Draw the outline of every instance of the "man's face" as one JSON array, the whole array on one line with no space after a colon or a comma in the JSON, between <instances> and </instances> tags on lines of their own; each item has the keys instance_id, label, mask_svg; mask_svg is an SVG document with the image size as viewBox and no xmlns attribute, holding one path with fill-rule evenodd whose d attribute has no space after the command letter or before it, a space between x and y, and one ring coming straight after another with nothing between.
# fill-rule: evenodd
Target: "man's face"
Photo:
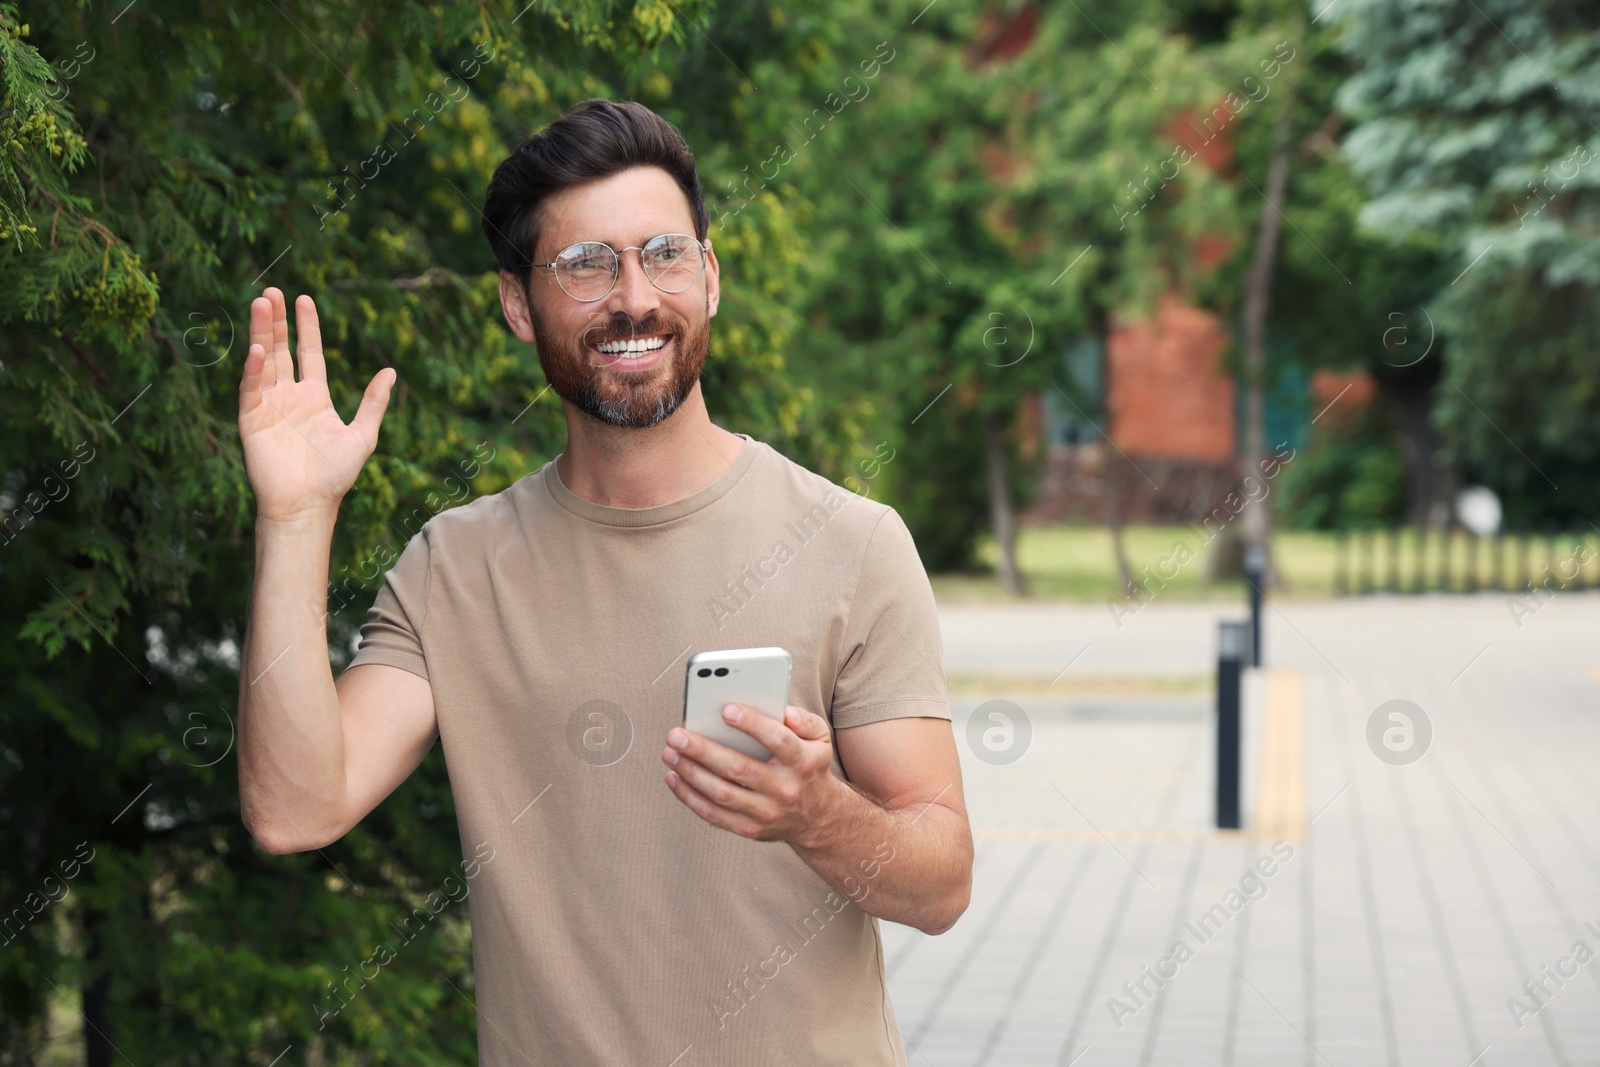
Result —
<instances>
[{"instance_id":1,"label":"man's face","mask_svg":"<svg viewBox=\"0 0 1600 1067\"><path fill-rule=\"evenodd\" d=\"M718 265L710 252L703 275L679 294L660 291L645 275L637 251L622 252L616 284L604 298L585 303L563 292L551 271L535 267L526 296L514 275L501 273L501 299L508 323L520 340L536 342L544 374L557 394L583 412L610 425L637 428L653 426L674 412L696 387L709 349L709 321L718 307ZM620 251L666 233L695 234L686 196L668 173L656 167L640 167L568 189L544 201L542 231L531 259L549 264L563 248L581 241L601 241ZM599 347L627 341L666 341L660 348L640 354L607 353Z\"/></svg>"}]
</instances>

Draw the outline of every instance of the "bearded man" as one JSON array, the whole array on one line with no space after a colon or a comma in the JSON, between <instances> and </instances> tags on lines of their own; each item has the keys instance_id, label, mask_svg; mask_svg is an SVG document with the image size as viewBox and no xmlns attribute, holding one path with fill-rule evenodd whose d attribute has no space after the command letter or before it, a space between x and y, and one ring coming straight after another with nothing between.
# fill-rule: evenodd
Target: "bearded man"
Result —
<instances>
[{"instance_id":1,"label":"bearded man","mask_svg":"<svg viewBox=\"0 0 1600 1067\"><path fill-rule=\"evenodd\" d=\"M973 850L950 721L934 598L907 528L893 509L842 489L754 439L711 422L700 386L721 284L695 159L677 129L640 103L586 100L518 147L493 175L482 213L498 267L503 315L516 338L531 343L566 415L566 449L501 492L435 515L407 545L376 596L351 665L334 679L324 628L329 556L338 505L375 447L396 372L379 370L349 425L331 407L313 299L295 300L298 381L283 293L271 287L251 305L251 343L241 382L240 435L257 507L257 565L241 682L240 777L243 817L257 843L274 854L322 848L352 829L442 743L457 812L473 937L480 1062L489 1065L905 1065L907 1060L886 987L879 918L941 934L969 903ZM684 728L684 664L698 651L779 646L792 654L791 703L781 720L728 704L723 717L773 754L763 762ZM358 990L339 991L316 1008L325 1025Z\"/></svg>"}]
</instances>

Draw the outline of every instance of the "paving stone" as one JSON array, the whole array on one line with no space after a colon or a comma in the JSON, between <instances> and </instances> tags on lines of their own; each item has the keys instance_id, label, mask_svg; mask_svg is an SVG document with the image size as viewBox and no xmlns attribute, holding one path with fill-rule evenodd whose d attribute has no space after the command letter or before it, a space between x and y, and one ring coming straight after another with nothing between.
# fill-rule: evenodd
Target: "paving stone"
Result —
<instances>
[{"instance_id":1,"label":"paving stone","mask_svg":"<svg viewBox=\"0 0 1600 1067\"><path fill-rule=\"evenodd\" d=\"M1298 669L1303 680L1308 832L1250 902L1203 940L1187 926L1220 902L1272 843L1210 832L1214 735L1209 695L1169 693L1126 697L1043 695L1059 674L1173 677L1211 671L1217 619L1242 615L1237 605L1151 604L1118 628L1103 605L943 607L940 612L950 673L1034 677L1025 692L992 694L1020 704L1035 728L1029 752L1004 768L980 762L963 742L966 719L988 694L952 700L978 854L972 905L955 928L937 938L883 923L890 987L913 1065L1274 1065L1505 1067L1600 1064L1600 958L1557 985L1542 974L1581 942L1600 953L1600 593L1558 596L1519 629L1500 595L1354 598L1326 603L1275 602L1267 612L1263 641L1269 666ZM1430 719L1434 736L1423 758L1403 767L1382 762L1367 745L1367 721L1383 702L1412 700ZM1127 992L1181 937L1194 951L1152 995ZM1530 1000L1521 983L1544 977L1550 990L1536 1013L1515 1020L1507 999ZM1260 707L1247 712L1247 760L1259 757Z\"/></svg>"}]
</instances>

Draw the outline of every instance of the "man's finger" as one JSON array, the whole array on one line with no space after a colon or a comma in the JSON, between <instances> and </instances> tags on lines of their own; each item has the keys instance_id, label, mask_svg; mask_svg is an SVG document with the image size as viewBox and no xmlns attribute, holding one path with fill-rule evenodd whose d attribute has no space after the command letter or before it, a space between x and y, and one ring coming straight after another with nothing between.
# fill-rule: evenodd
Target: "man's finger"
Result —
<instances>
[{"instance_id":1,"label":"man's finger","mask_svg":"<svg viewBox=\"0 0 1600 1067\"><path fill-rule=\"evenodd\" d=\"M270 353L272 342L272 306L270 300L263 296L255 298L250 305L249 344L260 345L265 353Z\"/></svg>"},{"instance_id":2,"label":"man's finger","mask_svg":"<svg viewBox=\"0 0 1600 1067\"><path fill-rule=\"evenodd\" d=\"M767 767L767 762L746 755L707 737L679 727L668 733L668 746L680 753L681 757L692 759L708 768L718 775L732 782L753 783L760 779ZM671 738L680 730L686 738L683 748L671 744Z\"/></svg>"},{"instance_id":3,"label":"man's finger","mask_svg":"<svg viewBox=\"0 0 1600 1067\"><path fill-rule=\"evenodd\" d=\"M289 333L283 292L275 287L269 287L264 291L271 305L271 342L266 346L268 357L272 360L277 381L291 383L295 381L293 361L289 345Z\"/></svg>"},{"instance_id":4,"label":"man's finger","mask_svg":"<svg viewBox=\"0 0 1600 1067\"><path fill-rule=\"evenodd\" d=\"M251 396L272 384L271 378L273 371L271 360L267 358L264 347L257 343L252 343L249 347L244 365L240 388L241 400L241 412L249 405L260 402L259 398Z\"/></svg>"},{"instance_id":5,"label":"man's finger","mask_svg":"<svg viewBox=\"0 0 1600 1067\"><path fill-rule=\"evenodd\" d=\"M314 300L308 295L302 294L295 301L296 333L299 357L299 380L326 380L325 364L320 335L320 327Z\"/></svg>"},{"instance_id":6,"label":"man's finger","mask_svg":"<svg viewBox=\"0 0 1600 1067\"><path fill-rule=\"evenodd\" d=\"M770 717L744 705L732 704L724 708L724 718L727 722L727 708L738 708L738 721L731 721L731 725L759 741L772 753L780 758L791 759L798 755L800 749L796 735L784 722Z\"/></svg>"},{"instance_id":7,"label":"man's finger","mask_svg":"<svg viewBox=\"0 0 1600 1067\"><path fill-rule=\"evenodd\" d=\"M825 719L805 709L795 706L788 706L786 720L790 729L801 738L810 741L826 741L830 735L829 725Z\"/></svg>"},{"instance_id":8,"label":"man's finger","mask_svg":"<svg viewBox=\"0 0 1600 1067\"><path fill-rule=\"evenodd\" d=\"M759 825L745 817L721 807L694 788L675 771L668 771L666 778L668 787L678 799L706 822L742 836L753 838L760 830Z\"/></svg>"},{"instance_id":9,"label":"man's finger","mask_svg":"<svg viewBox=\"0 0 1600 1067\"><path fill-rule=\"evenodd\" d=\"M682 779L715 804L731 812L751 817L757 816L771 803L759 793L735 782L693 759L680 755L677 763L670 766Z\"/></svg>"},{"instance_id":10,"label":"man's finger","mask_svg":"<svg viewBox=\"0 0 1600 1067\"><path fill-rule=\"evenodd\" d=\"M390 399L392 388L397 376L396 372L391 368L386 368L376 374L364 392L361 403L351 425L359 427L368 438L376 442L378 430Z\"/></svg>"}]
</instances>

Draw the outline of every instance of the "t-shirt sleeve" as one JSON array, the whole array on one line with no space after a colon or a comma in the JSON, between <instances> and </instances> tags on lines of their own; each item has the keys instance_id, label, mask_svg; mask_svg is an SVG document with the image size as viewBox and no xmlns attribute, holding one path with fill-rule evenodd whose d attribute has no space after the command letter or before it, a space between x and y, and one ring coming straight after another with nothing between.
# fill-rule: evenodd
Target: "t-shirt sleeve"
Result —
<instances>
[{"instance_id":1,"label":"t-shirt sleeve","mask_svg":"<svg viewBox=\"0 0 1600 1067\"><path fill-rule=\"evenodd\" d=\"M428 530L424 527L410 541L388 573L360 630L360 642L349 667L372 663L398 667L426 679L428 675L423 650L421 634L427 611L431 572Z\"/></svg>"},{"instance_id":2,"label":"t-shirt sleeve","mask_svg":"<svg viewBox=\"0 0 1600 1067\"><path fill-rule=\"evenodd\" d=\"M872 529L854 586L832 706L832 722L836 730L906 716L950 719L937 611L931 587L909 530L894 509L887 509Z\"/></svg>"}]
</instances>

